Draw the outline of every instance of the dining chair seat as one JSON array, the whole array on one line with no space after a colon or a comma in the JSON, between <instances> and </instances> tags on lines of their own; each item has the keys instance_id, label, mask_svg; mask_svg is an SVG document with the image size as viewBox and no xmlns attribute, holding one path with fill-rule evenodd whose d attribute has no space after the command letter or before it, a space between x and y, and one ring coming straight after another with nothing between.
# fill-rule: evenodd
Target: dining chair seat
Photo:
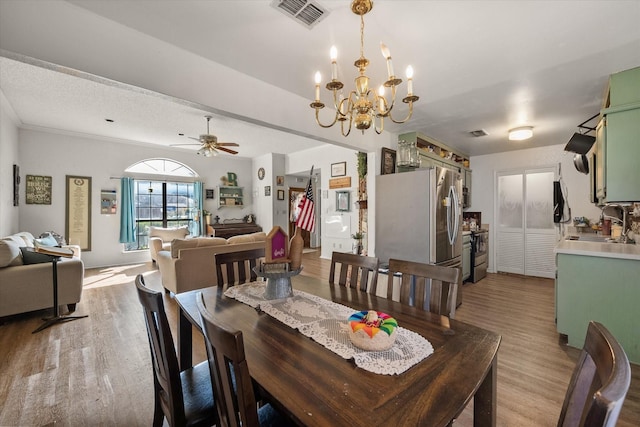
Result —
<instances>
[{"instance_id":1,"label":"dining chair seat","mask_svg":"<svg viewBox=\"0 0 640 427\"><path fill-rule=\"evenodd\" d=\"M333 252L331 262L329 280L330 284L336 284L336 271L337 273L337 282L339 285L358 289L375 295L377 288L379 259L375 257L370 257L347 253Z\"/></svg>"},{"instance_id":2,"label":"dining chair seat","mask_svg":"<svg viewBox=\"0 0 640 427\"><path fill-rule=\"evenodd\" d=\"M170 426L210 426L218 423L216 406L212 389L209 367L206 361L181 372L179 368L172 336L164 307L162 293L148 289L145 285L143 277L140 273L135 280L138 297L144 311L144 316L147 329L153 368L155 402L154 407L153 427L161 427L165 418Z\"/></svg>"},{"instance_id":3,"label":"dining chair seat","mask_svg":"<svg viewBox=\"0 0 640 427\"><path fill-rule=\"evenodd\" d=\"M245 356L243 336L241 331L234 331L217 321L212 313L207 310L202 293L198 292L196 296L196 302L202 321L211 379L214 393L217 397L217 408L220 425L224 427L272 427L293 425L290 421L268 403L258 407L258 402L256 398L256 387L251 377Z\"/></svg>"},{"instance_id":4,"label":"dining chair seat","mask_svg":"<svg viewBox=\"0 0 640 427\"><path fill-rule=\"evenodd\" d=\"M600 323L591 321L588 326L585 342L570 381L558 422L558 427L611 427L615 426L621 409L630 385L631 377L631 371L629 361L622 347L613 335Z\"/></svg>"},{"instance_id":5,"label":"dining chair seat","mask_svg":"<svg viewBox=\"0 0 640 427\"><path fill-rule=\"evenodd\" d=\"M389 266L387 292L387 298L392 299L395 273L400 273L400 302L423 309L430 312L453 318L455 313L455 301L460 270L456 268L394 259L389 259Z\"/></svg>"}]
</instances>

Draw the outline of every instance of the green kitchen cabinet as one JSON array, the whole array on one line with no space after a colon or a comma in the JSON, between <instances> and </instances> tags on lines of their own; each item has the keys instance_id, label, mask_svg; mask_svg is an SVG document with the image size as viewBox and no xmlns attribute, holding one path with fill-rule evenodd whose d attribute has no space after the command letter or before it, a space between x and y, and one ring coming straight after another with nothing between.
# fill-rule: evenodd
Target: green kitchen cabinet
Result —
<instances>
[{"instance_id":1,"label":"green kitchen cabinet","mask_svg":"<svg viewBox=\"0 0 640 427\"><path fill-rule=\"evenodd\" d=\"M606 193L605 198L607 202L627 202L640 201L640 108L607 113L605 119L605 168L605 183Z\"/></svg>"},{"instance_id":2,"label":"green kitchen cabinet","mask_svg":"<svg viewBox=\"0 0 640 427\"><path fill-rule=\"evenodd\" d=\"M587 328L589 321L594 320L599 322L609 329L622 345L630 361L640 364L640 281L640 260L557 253L556 305L557 329L559 333L567 335L569 345L578 348L583 346Z\"/></svg>"},{"instance_id":3,"label":"green kitchen cabinet","mask_svg":"<svg viewBox=\"0 0 640 427\"><path fill-rule=\"evenodd\" d=\"M601 119L596 129L595 160L595 192L600 204L611 202L633 202L640 201L640 169L639 165L640 153L640 67L614 74L610 77L608 101L606 108L601 110Z\"/></svg>"}]
</instances>

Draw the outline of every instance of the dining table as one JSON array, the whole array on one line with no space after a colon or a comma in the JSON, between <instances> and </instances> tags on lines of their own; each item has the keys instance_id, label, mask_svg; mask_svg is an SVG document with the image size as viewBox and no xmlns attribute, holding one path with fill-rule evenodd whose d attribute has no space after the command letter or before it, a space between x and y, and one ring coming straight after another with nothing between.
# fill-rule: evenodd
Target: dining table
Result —
<instances>
[{"instance_id":1,"label":"dining table","mask_svg":"<svg viewBox=\"0 0 640 427\"><path fill-rule=\"evenodd\" d=\"M400 374L388 375L370 372L357 366L352 359L346 359L261 310L225 295L225 288L218 286L178 294L174 297L179 307L178 326L178 358L182 370L192 366L192 329L202 334L203 328L196 302L197 293L202 292L206 306L216 320L230 328L242 331L246 357L252 379L270 402L298 425L319 426L447 426L460 414L473 398L473 426L496 426L496 392L497 358L501 337L496 333L353 288L329 284L327 280L299 274L291 279L293 288L351 308L355 311L375 310L394 316L399 326L424 337L433 346L433 353Z\"/></svg>"}]
</instances>

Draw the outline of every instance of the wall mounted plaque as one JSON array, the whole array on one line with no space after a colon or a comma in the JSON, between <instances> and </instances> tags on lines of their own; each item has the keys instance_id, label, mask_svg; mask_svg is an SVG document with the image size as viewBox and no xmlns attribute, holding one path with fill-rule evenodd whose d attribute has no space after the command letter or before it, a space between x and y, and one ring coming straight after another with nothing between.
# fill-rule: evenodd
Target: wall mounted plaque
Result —
<instances>
[{"instance_id":1,"label":"wall mounted plaque","mask_svg":"<svg viewBox=\"0 0 640 427\"><path fill-rule=\"evenodd\" d=\"M80 246L82 250L91 251L91 177L73 176L66 175L66 221L65 232L68 244L75 244Z\"/></svg>"},{"instance_id":2,"label":"wall mounted plaque","mask_svg":"<svg viewBox=\"0 0 640 427\"><path fill-rule=\"evenodd\" d=\"M36 204L51 205L52 177L50 176L46 176L26 175L26 204Z\"/></svg>"}]
</instances>

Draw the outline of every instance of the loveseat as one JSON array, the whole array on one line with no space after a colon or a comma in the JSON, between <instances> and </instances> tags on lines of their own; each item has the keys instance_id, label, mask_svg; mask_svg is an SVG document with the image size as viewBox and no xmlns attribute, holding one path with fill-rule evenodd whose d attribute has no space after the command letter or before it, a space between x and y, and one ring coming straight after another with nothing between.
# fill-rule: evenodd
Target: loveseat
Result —
<instances>
[{"instance_id":1,"label":"loveseat","mask_svg":"<svg viewBox=\"0 0 640 427\"><path fill-rule=\"evenodd\" d=\"M32 257L30 251L22 248L34 248L34 236L28 232L21 232L0 239L0 317L53 307L53 285L52 262L46 262L30 264ZM80 256L80 248L75 245L66 246L74 251L74 258L62 258L58 265L58 305L67 305L70 311L75 310L75 306L81 300L84 274L84 266Z\"/></svg>"},{"instance_id":2,"label":"loveseat","mask_svg":"<svg viewBox=\"0 0 640 427\"><path fill-rule=\"evenodd\" d=\"M163 287L174 294L217 285L215 258L216 254L255 249L264 248L266 235L263 231L250 234L234 236L227 239L216 237L203 237L187 239L176 239L172 241L171 249L158 251L157 262L161 275Z\"/></svg>"},{"instance_id":3,"label":"loveseat","mask_svg":"<svg viewBox=\"0 0 640 427\"><path fill-rule=\"evenodd\" d=\"M183 239L190 234L186 226L174 228L166 228L151 226L149 230L149 238L148 245L152 261L156 263L158 252L162 250L170 250L172 240L177 239Z\"/></svg>"}]
</instances>

